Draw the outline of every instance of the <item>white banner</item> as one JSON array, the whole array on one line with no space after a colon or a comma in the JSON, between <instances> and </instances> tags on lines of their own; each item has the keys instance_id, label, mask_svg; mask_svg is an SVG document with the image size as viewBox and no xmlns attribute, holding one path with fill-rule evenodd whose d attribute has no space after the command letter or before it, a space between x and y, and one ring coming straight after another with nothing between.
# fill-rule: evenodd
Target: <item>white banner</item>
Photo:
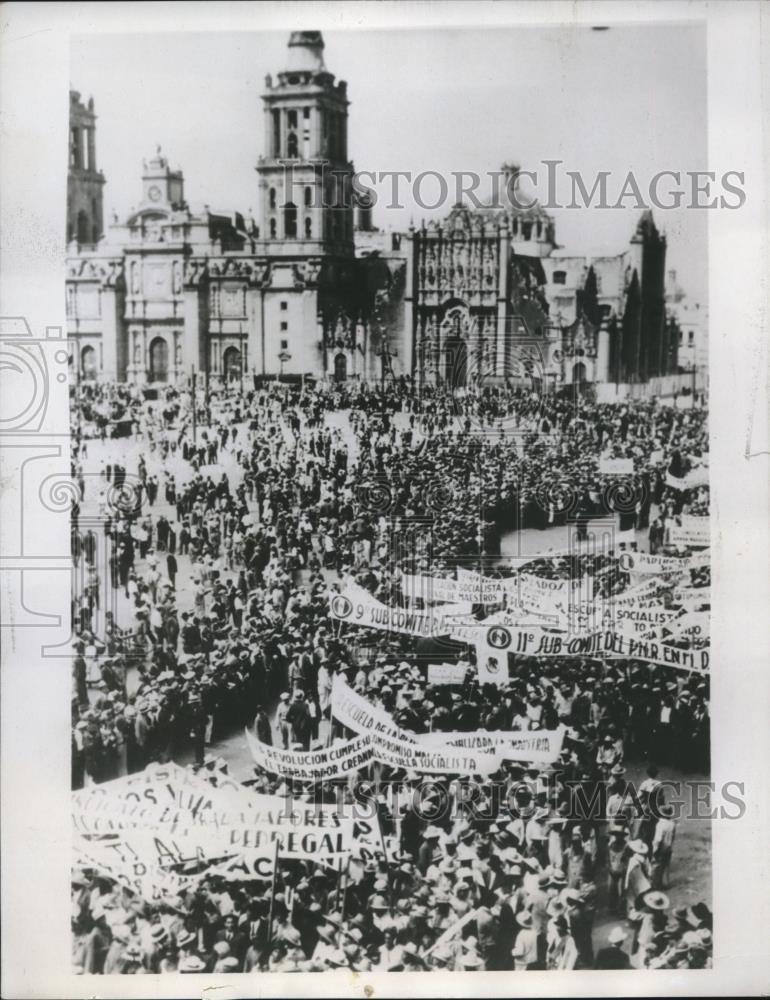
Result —
<instances>
[{"instance_id":1,"label":"white banner","mask_svg":"<svg viewBox=\"0 0 770 1000\"><path fill-rule=\"evenodd\" d=\"M499 759L495 753L483 751L479 752L467 751L460 747L452 747L443 743L427 746L373 732L371 738L373 750L378 759L391 767L430 773L490 774L499 768Z\"/></svg>"},{"instance_id":2,"label":"white banner","mask_svg":"<svg viewBox=\"0 0 770 1000\"><path fill-rule=\"evenodd\" d=\"M487 731L479 730L469 733L454 732L442 733L434 733L419 737L423 742L430 743L444 742L449 745L475 750L495 751L501 759L510 760L529 761L546 764L557 760L560 755L566 730L564 725L555 730L509 731Z\"/></svg>"},{"instance_id":3,"label":"white banner","mask_svg":"<svg viewBox=\"0 0 770 1000\"><path fill-rule=\"evenodd\" d=\"M681 606L688 611L697 611L710 608L711 600L711 591L710 587L702 587L700 588L688 587L675 588L672 592L672 602Z\"/></svg>"},{"instance_id":4,"label":"white banner","mask_svg":"<svg viewBox=\"0 0 770 1000\"><path fill-rule=\"evenodd\" d=\"M453 579L423 575L414 575L404 574L401 579L401 590L404 596L412 600L421 599L426 602L453 603L459 603L459 583Z\"/></svg>"},{"instance_id":5,"label":"white banner","mask_svg":"<svg viewBox=\"0 0 770 1000\"><path fill-rule=\"evenodd\" d=\"M473 604L502 604L505 598L507 588L510 584L510 580L483 577L479 573L466 570L458 566L457 570L458 590L458 600L469 601Z\"/></svg>"},{"instance_id":6,"label":"white banner","mask_svg":"<svg viewBox=\"0 0 770 1000\"><path fill-rule=\"evenodd\" d=\"M669 472L666 476L666 486L681 491L709 485L709 471L708 467L703 466L692 469L685 477L675 477Z\"/></svg>"},{"instance_id":7,"label":"white banner","mask_svg":"<svg viewBox=\"0 0 770 1000\"><path fill-rule=\"evenodd\" d=\"M332 619L361 627L365 627L393 633L394 632L424 638L446 634L446 628L443 617L439 610L428 610L423 612L386 606L366 592L358 594L346 590L342 593L331 595L329 603L329 614Z\"/></svg>"},{"instance_id":8,"label":"white banner","mask_svg":"<svg viewBox=\"0 0 770 1000\"><path fill-rule=\"evenodd\" d=\"M660 575L670 573L683 573L691 567L687 559L654 555L643 552L626 551L619 554L618 559L620 571L628 572Z\"/></svg>"},{"instance_id":9,"label":"white banner","mask_svg":"<svg viewBox=\"0 0 770 1000\"><path fill-rule=\"evenodd\" d=\"M620 632L634 636L643 636L671 624L680 614L680 610L669 610L660 606L654 607L639 606L635 608L627 606L615 608L614 613L616 621L614 627Z\"/></svg>"},{"instance_id":10,"label":"white banner","mask_svg":"<svg viewBox=\"0 0 770 1000\"><path fill-rule=\"evenodd\" d=\"M462 685L470 668L467 663L456 663L428 664L427 678L428 684L442 685L446 684L453 685Z\"/></svg>"},{"instance_id":11,"label":"white banner","mask_svg":"<svg viewBox=\"0 0 770 1000\"><path fill-rule=\"evenodd\" d=\"M631 636L611 631L604 631L585 636L572 636L534 629L515 629L493 624L488 628L486 637L481 645L498 651L530 656L578 656L595 657L614 656L645 661L692 671L707 672L709 664L709 650L682 650L677 647L645 639L636 639ZM470 641L478 647L480 643L477 636L469 640L462 637L459 641Z\"/></svg>"},{"instance_id":12,"label":"white banner","mask_svg":"<svg viewBox=\"0 0 770 1000\"><path fill-rule=\"evenodd\" d=\"M710 633L710 611L692 611L683 615L667 627L673 637L683 637L697 641L708 640Z\"/></svg>"},{"instance_id":13,"label":"white banner","mask_svg":"<svg viewBox=\"0 0 770 1000\"><path fill-rule=\"evenodd\" d=\"M633 476L635 471L634 458L600 458L599 463L599 473L603 475L616 475Z\"/></svg>"},{"instance_id":14,"label":"white banner","mask_svg":"<svg viewBox=\"0 0 770 1000\"><path fill-rule=\"evenodd\" d=\"M680 525L673 523L667 527L668 540L672 546L685 547L710 547L710 519L706 517L682 516Z\"/></svg>"},{"instance_id":15,"label":"white banner","mask_svg":"<svg viewBox=\"0 0 770 1000\"><path fill-rule=\"evenodd\" d=\"M372 756L371 749L366 738L360 736L346 742L326 748L305 752L282 750L261 742L246 728L245 732L248 745L255 763L266 771L288 778L314 782L335 778L346 777L369 764Z\"/></svg>"},{"instance_id":16,"label":"white banner","mask_svg":"<svg viewBox=\"0 0 770 1000\"><path fill-rule=\"evenodd\" d=\"M351 688L340 674L336 673L333 677L331 701L332 714L346 727L360 734L369 733L375 731L400 737L403 732L386 710L374 705Z\"/></svg>"}]
</instances>

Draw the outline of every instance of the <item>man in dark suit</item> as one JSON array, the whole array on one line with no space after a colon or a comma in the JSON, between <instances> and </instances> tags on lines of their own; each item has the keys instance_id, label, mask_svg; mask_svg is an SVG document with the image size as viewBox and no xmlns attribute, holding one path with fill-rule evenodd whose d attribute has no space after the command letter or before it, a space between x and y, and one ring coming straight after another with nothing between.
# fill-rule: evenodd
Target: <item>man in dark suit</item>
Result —
<instances>
[{"instance_id":1,"label":"man in dark suit","mask_svg":"<svg viewBox=\"0 0 770 1000\"><path fill-rule=\"evenodd\" d=\"M224 928L217 933L216 940L227 942L230 947L230 954L237 958L240 968L242 967L244 958L249 945L249 939L246 933L238 928L237 917L235 914L229 914L225 919L224 924Z\"/></svg>"},{"instance_id":2,"label":"man in dark suit","mask_svg":"<svg viewBox=\"0 0 770 1000\"><path fill-rule=\"evenodd\" d=\"M171 585L175 590L175 581L178 569L177 561L174 554L170 553L166 556L168 576Z\"/></svg>"}]
</instances>

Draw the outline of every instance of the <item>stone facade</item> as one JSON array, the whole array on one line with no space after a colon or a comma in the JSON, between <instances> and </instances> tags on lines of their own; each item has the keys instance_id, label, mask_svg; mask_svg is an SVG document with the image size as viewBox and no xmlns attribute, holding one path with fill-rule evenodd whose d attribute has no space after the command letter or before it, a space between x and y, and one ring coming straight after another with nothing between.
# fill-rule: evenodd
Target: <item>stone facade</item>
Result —
<instances>
[{"instance_id":1,"label":"stone facade","mask_svg":"<svg viewBox=\"0 0 770 1000\"><path fill-rule=\"evenodd\" d=\"M140 384L185 384L194 371L214 381L258 377L379 378L386 364L389 376L398 347L389 345L399 319L404 263L400 256L369 245L356 255L351 179L353 168L347 157L347 87L325 69L322 38L319 32L293 32L289 40L286 69L265 81L265 152L256 165L262 212L262 226L240 214L191 209L185 201L183 173L172 169L160 149L143 167L141 204L125 221L115 218L96 247L70 242L67 266L67 318L69 335L76 345L79 377L127 380Z\"/></svg>"},{"instance_id":2,"label":"stone facade","mask_svg":"<svg viewBox=\"0 0 770 1000\"><path fill-rule=\"evenodd\" d=\"M348 87L326 69L321 32L295 32L290 35L284 69L264 81L264 153L256 165L261 224L237 212L190 209L184 198L184 178L159 150L143 167L140 205L124 220L115 218L101 237L101 173L96 172L93 102L84 107L73 91L68 224L72 228L67 265L67 322L80 377L185 384L194 371L214 380L266 377L377 380L405 375L423 383L516 382L554 387L609 383L632 385L678 372L679 334L676 319L665 311L665 242L648 211L641 218L627 247L614 256L570 256L557 246L554 219L520 189L521 172L517 164L503 164L501 193L486 206L457 205L441 223L411 227L407 233L381 232L372 225L371 205L356 197L347 145Z\"/></svg>"}]
</instances>

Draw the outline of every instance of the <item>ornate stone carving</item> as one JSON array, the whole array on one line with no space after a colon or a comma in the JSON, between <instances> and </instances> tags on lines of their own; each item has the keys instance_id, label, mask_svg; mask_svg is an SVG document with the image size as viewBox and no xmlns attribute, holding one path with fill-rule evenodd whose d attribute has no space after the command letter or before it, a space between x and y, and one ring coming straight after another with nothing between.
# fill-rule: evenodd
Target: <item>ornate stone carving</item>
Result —
<instances>
[{"instance_id":1,"label":"ornate stone carving","mask_svg":"<svg viewBox=\"0 0 770 1000\"><path fill-rule=\"evenodd\" d=\"M208 278L208 270L207 261L202 259L187 259L184 265L184 286L197 287L203 279Z\"/></svg>"},{"instance_id":2,"label":"ornate stone carving","mask_svg":"<svg viewBox=\"0 0 770 1000\"><path fill-rule=\"evenodd\" d=\"M293 271L294 285L296 289L301 290L307 288L317 287L321 275L322 261L319 259L310 259L302 263L293 265Z\"/></svg>"}]
</instances>

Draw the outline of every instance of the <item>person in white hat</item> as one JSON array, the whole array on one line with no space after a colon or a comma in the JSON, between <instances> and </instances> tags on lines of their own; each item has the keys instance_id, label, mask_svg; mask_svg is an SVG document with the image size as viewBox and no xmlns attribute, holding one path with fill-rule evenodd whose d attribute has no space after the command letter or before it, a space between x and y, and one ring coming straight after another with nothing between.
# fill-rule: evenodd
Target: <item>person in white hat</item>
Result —
<instances>
[{"instance_id":1,"label":"person in white hat","mask_svg":"<svg viewBox=\"0 0 770 1000\"><path fill-rule=\"evenodd\" d=\"M613 970L630 969L631 963L628 954L622 949L627 937L627 933L621 926L617 925L610 930L608 937L608 945L598 950L594 963L594 970Z\"/></svg>"},{"instance_id":2,"label":"person in white hat","mask_svg":"<svg viewBox=\"0 0 770 1000\"><path fill-rule=\"evenodd\" d=\"M624 882L624 890L626 902L627 913L633 909L636 899L643 893L651 888L650 870L647 845L640 839L630 840L627 846L630 853L628 860Z\"/></svg>"},{"instance_id":3,"label":"person in white hat","mask_svg":"<svg viewBox=\"0 0 770 1000\"><path fill-rule=\"evenodd\" d=\"M655 829L652 846L652 859L651 882L656 889L662 889L668 885L669 873L676 830L676 824L674 818L674 807L668 803L660 807L660 814Z\"/></svg>"},{"instance_id":4,"label":"person in white hat","mask_svg":"<svg viewBox=\"0 0 770 1000\"><path fill-rule=\"evenodd\" d=\"M280 696L279 703L276 712L275 720L283 749L288 749L290 744L291 736L291 727L287 719L287 715L289 707L289 702L290 696L288 692L283 692Z\"/></svg>"},{"instance_id":5,"label":"person in white hat","mask_svg":"<svg viewBox=\"0 0 770 1000\"><path fill-rule=\"evenodd\" d=\"M519 928L512 953L514 961L514 970L519 971L538 969L538 942L537 933L533 926L532 917L528 910L523 910L515 917Z\"/></svg>"}]
</instances>

